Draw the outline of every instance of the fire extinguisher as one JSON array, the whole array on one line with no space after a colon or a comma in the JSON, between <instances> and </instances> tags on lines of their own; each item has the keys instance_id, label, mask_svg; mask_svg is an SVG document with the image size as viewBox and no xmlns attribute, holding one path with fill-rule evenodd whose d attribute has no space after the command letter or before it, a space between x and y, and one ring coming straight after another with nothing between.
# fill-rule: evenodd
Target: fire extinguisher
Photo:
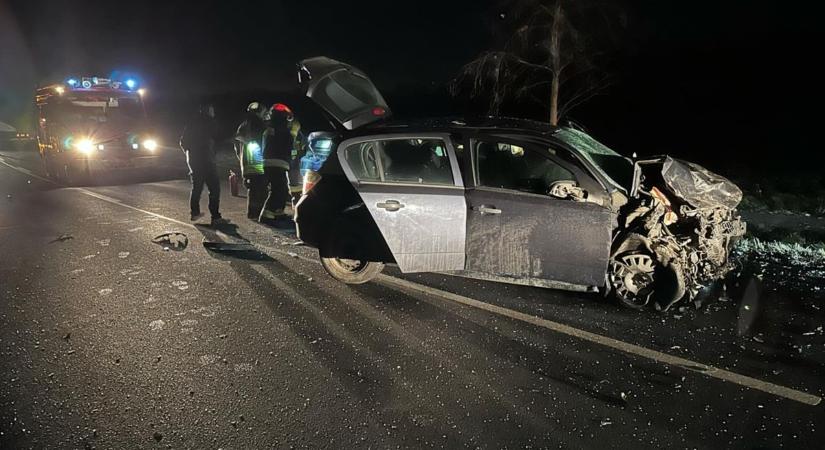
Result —
<instances>
[{"instance_id":1,"label":"fire extinguisher","mask_svg":"<svg viewBox=\"0 0 825 450\"><path fill-rule=\"evenodd\" d=\"M229 183L231 195L235 197L239 196L239 183L237 174L233 171L229 169Z\"/></svg>"}]
</instances>

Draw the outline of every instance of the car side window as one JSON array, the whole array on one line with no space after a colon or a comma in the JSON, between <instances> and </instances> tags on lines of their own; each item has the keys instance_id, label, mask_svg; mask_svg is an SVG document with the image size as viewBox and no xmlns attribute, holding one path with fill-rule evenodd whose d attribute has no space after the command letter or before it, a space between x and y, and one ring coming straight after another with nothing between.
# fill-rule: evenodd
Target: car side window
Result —
<instances>
[{"instance_id":1,"label":"car side window","mask_svg":"<svg viewBox=\"0 0 825 450\"><path fill-rule=\"evenodd\" d=\"M540 153L537 149L523 147L513 144L490 141L475 142L475 148L477 165L478 185L487 187L512 190L543 195L547 195L555 183L563 181L578 182L573 173Z\"/></svg>"},{"instance_id":2,"label":"car side window","mask_svg":"<svg viewBox=\"0 0 825 450\"><path fill-rule=\"evenodd\" d=\"M431 185L454 185L452 168L444 140L435 138L406 138L369 141L350 145L345 150L346 160L356 178L361 181Z\"/></svg>"},{"instance_id":3,"label":"car side window","mask_svg":"<svg viewBox=\"0 0 825 450\"><path fill-rule=\"evenodd\" d=\"M381 181L381 172L378 165L376 143L369 141L348 146L345 150L345 157L348 165L355 175L356 179L360 181Z\"/></svg>"}]
</instances>

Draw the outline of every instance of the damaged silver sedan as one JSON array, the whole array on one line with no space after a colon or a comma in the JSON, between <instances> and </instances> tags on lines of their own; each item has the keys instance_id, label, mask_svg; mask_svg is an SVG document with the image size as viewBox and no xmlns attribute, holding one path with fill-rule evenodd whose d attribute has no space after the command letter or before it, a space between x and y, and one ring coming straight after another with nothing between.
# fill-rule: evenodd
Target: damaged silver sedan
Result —
<instances>
[{"instance_id":1,"label":"damaged silver sedan","mask_svg":"<svg viewBox=\"0 0 825 450\"><path fill-rule=\"evenodd\" d=\"M402 272L436 272L522 285L611 293L625 306L640 308L650 304L665 310L680 300L693 298L706 286L730 272L729 252L736 240L746 232L736 210L742 192L729 181L697 165L667 157L635 162L609 149L580 130L512 119L490 119L476 123L454 120L392 122L390 108L365 74L349 65L322 57L302 61L299 72L308 96L321 106L338 131L331 133L313 133L310 145L330 149L320 169L305 174L303 195L295 209L299 238L319 249L323 265L330 275L346 283L363 283L375 277L387 263L396 264Z\"/></svg>"}]
</instances>

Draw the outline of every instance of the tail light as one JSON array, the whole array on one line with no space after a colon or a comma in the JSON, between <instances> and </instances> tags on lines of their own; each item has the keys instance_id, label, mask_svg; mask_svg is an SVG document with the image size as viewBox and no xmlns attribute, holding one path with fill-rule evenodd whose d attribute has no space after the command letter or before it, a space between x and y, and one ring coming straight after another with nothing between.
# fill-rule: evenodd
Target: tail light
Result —
<instances>
[{"instance_id":1,"label":"tail light","mask_svg":"<svg viewBox=\"0 0 825 450\"><path fill-rule=\"evenodd\" d=\"M309 170L305 174L303 178L303 185L302 194L305 195L322 179L321 175L317 172Z\"/></svg>"}]
</instances>

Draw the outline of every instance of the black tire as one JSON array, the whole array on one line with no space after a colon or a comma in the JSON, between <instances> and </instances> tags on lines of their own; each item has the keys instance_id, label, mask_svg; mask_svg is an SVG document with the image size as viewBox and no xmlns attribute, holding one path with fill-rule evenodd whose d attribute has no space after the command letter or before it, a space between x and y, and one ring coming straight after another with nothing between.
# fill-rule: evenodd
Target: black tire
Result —
<instances>
[{"instance_id":1,"label":"black tire","mask_svg":"<svg viewBox=\"0 0 825 450\"><path fill-rule=\"evenodd\" d=\"M330 257L321 257L321 261L322 265L328 274L334 278L347 284L362 284L368 282L381 273L384 267L384 263L372 261L355 260L349 259Z\"/></svg>"},{"instance_id":2,"label":"black tire","mask_svg":"<svg viewBox=\"0 0 825 450\"><path fill-rule=\"evenodd\" d=\"M385 263L374 260L374 253L368 243L364 242L361 234L356 231L357 227L345 222L338 226L328 229L329 235L319 250L322 265L329 275L338 280L348 284L362 284L371 280L381 273Z\"/></svg>"},{"instance_id":3,"label":"black tire","mask_svg":"<svg viewBox=\"0 0 825 450\"><path fill-rule=\"evenodd\" d=\"M634 251L623 254L613 259L610 264L608 275L608 286L613 297L623 306L633 309L640 309L650 306L654 306L656 310L665 311L684 297L686 292L684 277L680 268L676 266L664 267L657 262L655 257L645 252Z\"/></svg>"}]
</instances>

